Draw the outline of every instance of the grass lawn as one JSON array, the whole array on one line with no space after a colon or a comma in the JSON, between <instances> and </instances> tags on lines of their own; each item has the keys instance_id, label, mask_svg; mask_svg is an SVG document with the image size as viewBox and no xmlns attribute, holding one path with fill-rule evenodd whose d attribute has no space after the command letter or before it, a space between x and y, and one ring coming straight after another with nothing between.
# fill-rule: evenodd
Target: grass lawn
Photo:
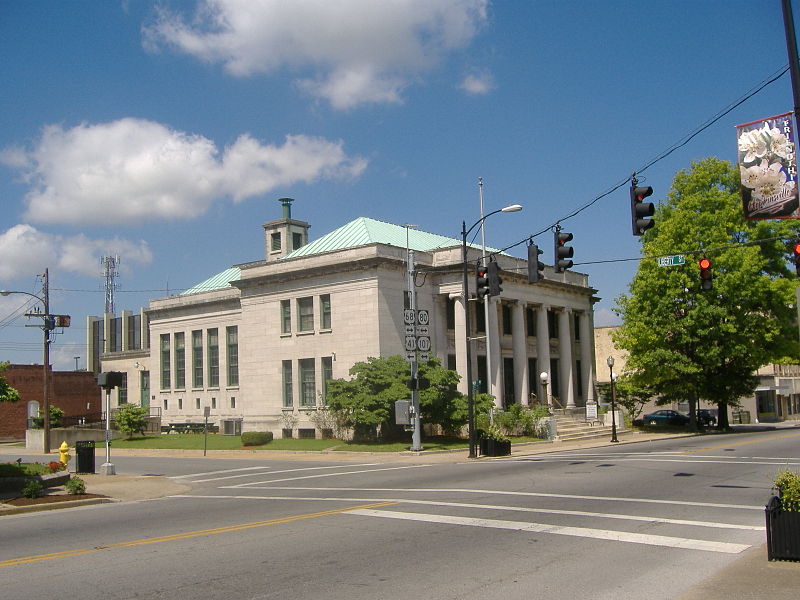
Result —
<instances>
[{"instance_id":1,"label":"grass lawn","mask_svg":"<svg viewBox=\"0 0 800 600\"><path fill-rule=\"evenodd\" d=\"M274 451L321 451L325 450L359 452L402 452L410 449L410 441L389 443L356 443L339 440L309 439L276 439L264 445L243 447L240 436L226 436L218 434L208 434L207 446L208 450L241 450L239 449ZM169 434L114 440L111 448L173 449L200 450L204 448L204 434ZM462 438L446 437L434 437L422 440L423 449L430 451L437 450L466 449L469 445L468 440ZM535 438L512 438L512 443L533 442L542 440ZM101 447L104 443L98 442L96 447Z\"/></svg>"}]
</instances>

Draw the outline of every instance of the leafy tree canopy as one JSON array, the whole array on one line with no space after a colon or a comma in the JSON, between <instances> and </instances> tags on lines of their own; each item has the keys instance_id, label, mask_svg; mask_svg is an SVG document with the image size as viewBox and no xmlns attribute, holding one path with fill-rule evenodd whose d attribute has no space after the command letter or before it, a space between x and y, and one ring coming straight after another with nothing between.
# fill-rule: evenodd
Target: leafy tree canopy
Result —
<instances>
[{"instance_id":1,"label":"leafy tree canopy","mask_svg":"<svg viewBox=\"0 0 800 600\"><path fill-rule=\"evenodd\" d=\"M4 377L0 374L0 402L15 402L20 400L19 391L9 385ZM8 362L0 362L0 373L4 372L8 368L9 364Z\"/></svg>"},{"instance_id":2,"label":"leafy tree canopy","mask_svg":"<svg viewBox=\"0 0 800 600\"><path fill-rule=\"evenodd\" d=\"M114 420L118 429L127 434L129 439L132 438L134 433L139 433L143 436L147 425L147 419L149 415L149 408L131 404L122 404L114 414Z\"/></svg>"},{"instance_id":3,"label":"leafy tree canopy","mask_svg":"<svg viewBox=\"0 0 800 600\"><path fill-rule=\"evenodd\" d=\"M643 235L642 259L628 293L616 301L623 324L614 337L617 346L630 352L627 367L636 386L652 388L662 401L689 401L693 418L697 399L706 399L720 406L720 426L727 426L727 404L736 405L741 396L752 394L758 381L753 372L767 363L797 361L798 351L795 300L796 276L788 269L789 240L797 236L800 226L795 220L744 221L738 190L740 172L729 163L712 157L692 164L691 168L677 173L666 201L655 210L655 227ZM713 289L701 290L698 263L704 255L712 261ZM656 256L685 254L686 265L659 268Z\"/></svg>"}]
</instances>

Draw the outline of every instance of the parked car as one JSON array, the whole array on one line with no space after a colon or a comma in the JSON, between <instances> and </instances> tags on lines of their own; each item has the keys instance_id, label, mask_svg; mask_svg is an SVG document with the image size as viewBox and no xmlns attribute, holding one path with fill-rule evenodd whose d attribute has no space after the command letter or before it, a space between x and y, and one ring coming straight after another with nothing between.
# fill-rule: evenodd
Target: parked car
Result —
<instances>
[{"instance_id":1,"label":"parked car","mask_svg":"<svg viewBox=\"0 0 800 600\"><path fill-rule=\"evenodd\" d=\"M701 409L697 411L697 420L698 424L705 427L709 427L716 426L717 422L717 418L715 413L713 411L705 409Z\"/></svg>"},{"instance_id":2,"label":"parked car","mask_svg":"<svg viewBox=\"0 0 800 600\"><path fill-rule=\"evenodd\" d=\"M643 416L643 424L647 426L686 426L689 422L689 417L677 411L668 409L661 409Z\"/></svg>"}]
</instances>

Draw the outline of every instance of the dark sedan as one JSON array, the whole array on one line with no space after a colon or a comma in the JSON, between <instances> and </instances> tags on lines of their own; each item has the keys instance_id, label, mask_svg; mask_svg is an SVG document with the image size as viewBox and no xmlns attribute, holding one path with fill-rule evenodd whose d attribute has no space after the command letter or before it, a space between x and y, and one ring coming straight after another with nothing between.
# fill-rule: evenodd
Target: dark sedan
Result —
<instances>
[{"instance_id":1,"label":"dark sedan","mask_svg":"<svg viewBox=\"0 0 800 600\"><path fill-rule=\"evenodd\" d=\"M658 410L643 416L643 424L649 426L686 426L689 422L689 417L675 410L663 409L662 410Z\"/></svg>"}]
</instances>

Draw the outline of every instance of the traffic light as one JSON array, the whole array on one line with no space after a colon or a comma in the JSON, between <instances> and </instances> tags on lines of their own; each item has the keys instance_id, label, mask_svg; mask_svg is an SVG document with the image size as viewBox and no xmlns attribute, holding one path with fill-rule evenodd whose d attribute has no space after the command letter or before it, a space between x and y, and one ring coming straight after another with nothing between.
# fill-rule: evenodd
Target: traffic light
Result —
<instances>
[{"instance_id":1,"label":"traffic light","mask_svg":"<svg viewBox=\"0 0 800 600\"><path fill-rule=\"evenodd\" d=\"M491 261L488 266L489 294L492 296L499 296L502 291L502 279L499 275L499 267L496 261Z\"/></svg>"},{"instance_id":2,"label":"traffic light","mask_svg":"<svg viewBox=\"0 0 800 600\"><path fill-rule=\"evenodd\" d=\"M528 283L536 283L544 278L544 269L545 265L539 260L539 255L543 254L543 251L539 249L536 244L530 244L528 247L528 260L527 264L528 268Z\"/></svg>"},{"instance_id":3,"label":"traffic light","mask_svg":"<svg viewBox=\"0 0 800 600\"><path fill-rule=\"evenodd\" d=\"M699 262L701 285L701 290L711 290L713 286L713 281L712 264L710 260L704 257Z\"/></svg>"},{"instance_id":4,"label":"traffic light","mask_svg":"<svg viewBox=\"0 0 800 600\"><path fill-rule=\"evenodd\" d=\"M476 294L479 299L482 299L489 294L489 281L487 268L483 266L478 266L476 276Z\"/></svg>"},{"instance_id":5,"label":"traffic light","mask_svg":"<svg viewBox=\"0 0 800 600\"><path fill-rule=\"evenodd\" d=\"M646 230L654 226L655 222L651 217L654 213L654 204L649 202L643 202L643 199L649 196L654 192L651 186L636 186L634 181L630 188L632 231L634 236L642 236Z\"/></svg>"},{"instance_id":6,"label":"traffic light","mask_svg":"<svg viewBox=\"0 0 800 600\"><path fill-rule=\"evenodd\" d=\"M796 242L792 244L793 258L797 275L800 275L800 242Z\"/></svg>"},{"instance_id":7,"label":"traffic light","mask_svg":"<svg viewBox=\"0 0 800 600\"><path fill-rule=\"evenodd\" d=\"M562 232L557 228L554 232L554 271L560 273L573 266L573 261L568 259L573 258L573 248L565 244L573 239L573 234Z\"/></svg>"}]
</instances>

